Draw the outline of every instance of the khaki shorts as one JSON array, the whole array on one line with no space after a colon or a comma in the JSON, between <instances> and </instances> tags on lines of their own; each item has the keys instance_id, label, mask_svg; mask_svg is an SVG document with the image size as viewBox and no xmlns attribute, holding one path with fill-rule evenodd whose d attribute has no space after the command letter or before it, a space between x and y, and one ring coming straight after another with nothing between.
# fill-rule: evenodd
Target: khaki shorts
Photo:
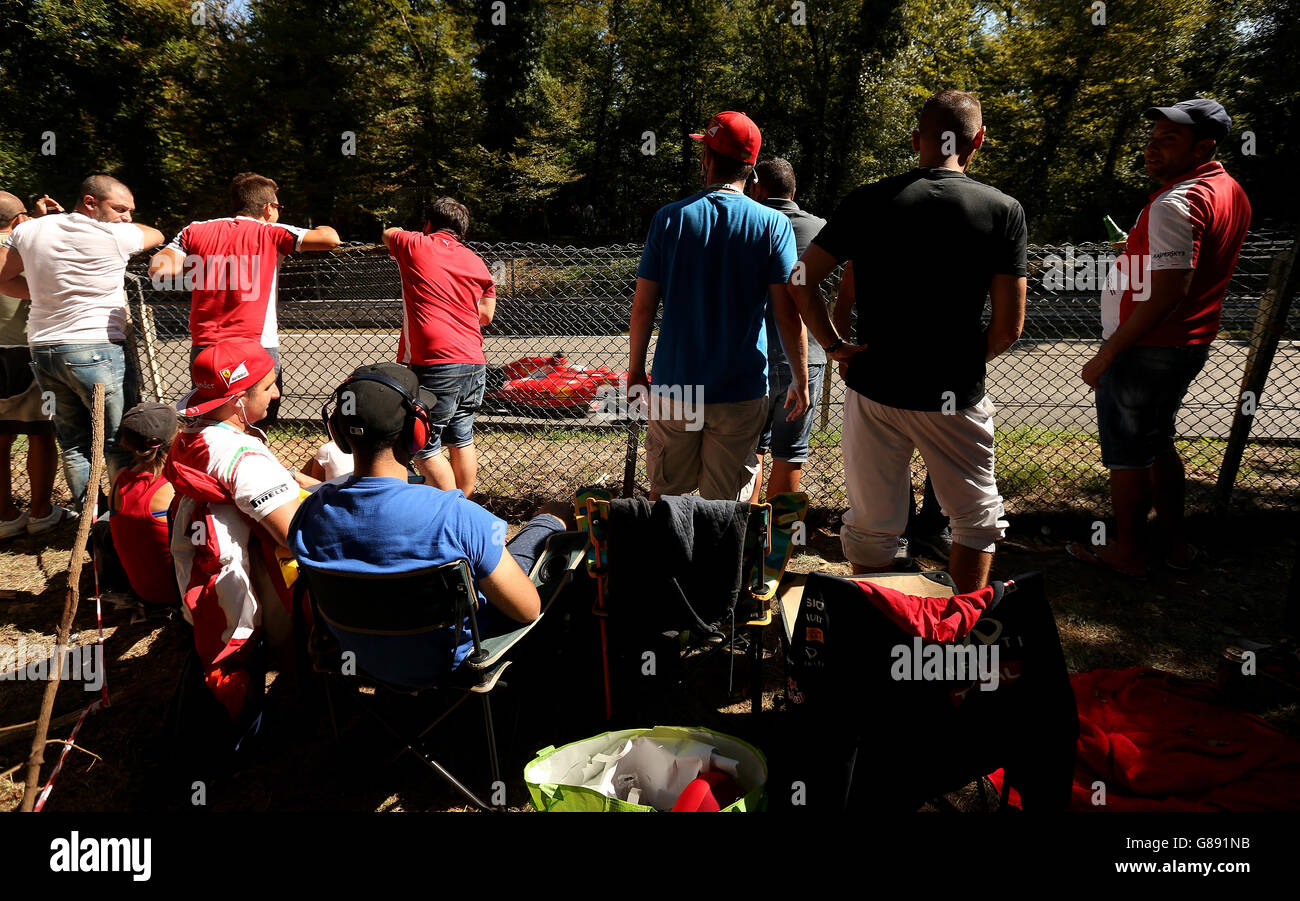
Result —
<instances>
[{"instance_id":1,"label":"khaki shorts","mask_svg":"<svg viewBox=\"0 0 1300 901\"><path fill-rule=\"evenodd\" d=\"M702 405L703 413L702 422L685 418L679 403L664 401L660 410L661 418L651 417L646 439L647 471L653 492L662 495L684 495L698 488L701 498L718 500L740 500L742 492L752 475L745 467L753 454L766 419L768 399L765 395L748 401Z\"/></svg>"}]
</instances>

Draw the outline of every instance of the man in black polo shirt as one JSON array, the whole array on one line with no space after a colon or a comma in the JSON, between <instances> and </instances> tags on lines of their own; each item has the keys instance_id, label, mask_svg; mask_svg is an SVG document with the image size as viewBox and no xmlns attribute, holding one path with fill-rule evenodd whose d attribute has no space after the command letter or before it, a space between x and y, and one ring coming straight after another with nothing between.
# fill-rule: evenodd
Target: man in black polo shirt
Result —
<instances>
[{"instance_id":1,"label":"man in black polo shirt","mask_svg":"<svg viewBox=\"0 0 1300 901\"><path fill-rule=\"evenodd\" d=\"M911 141L920 158L916 169L860 188L849 194L796 266L789 285L807 325L832 360L850 360L842 445L849 503L840 535L846 556L857 572L890 569L911 503L910 457L919 448L944 513L951 519L953 542L949 568L959 591L972 591L986 584L996 541L1004 535L1003 505L994 478L992 405L984 394L985 364L1015 343L1024 321L1027 228L1019 202L964 175L984 136L979 103L971 94L944 90L927 99ZM847 344L836 332L819 297L819 283L844 259L855 261L859 345ZM992 295L992 319L987 330L980 324L986 296Z\"/></svg>"}]
</instances>

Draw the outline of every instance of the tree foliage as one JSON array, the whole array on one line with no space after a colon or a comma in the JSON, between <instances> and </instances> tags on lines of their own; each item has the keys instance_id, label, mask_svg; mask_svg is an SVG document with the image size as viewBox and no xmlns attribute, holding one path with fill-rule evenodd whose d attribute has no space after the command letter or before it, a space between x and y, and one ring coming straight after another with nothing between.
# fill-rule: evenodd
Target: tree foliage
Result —
<instances>
[{"instance_id":1,"label":"tree foliage","mask_svg":"<svg viewBox=\"0 0 1300 901\"><path fill-rule=\"evenodd\" d=\"M1131 219L1150 187L1140 164L1148 107L1199 95L1220 98L1239 125L1220 158L1243 179L1262 213L1295 215L1283 192L1261 190L1266 180L1288 185L1281 162L1299 142L1298 0L1109 0L1104 5L1072 0L253 0L0 0L0 187L27 196L48 192L67 199L86 173L110 171L134 188L141 218L173 229L188 219L226 214L228 179L239 170L259 171L278 180L289 221L330 222L351 238L374 239L381 224L408 223L424 198L447 192L469 203L480 235L597 240L639 240L654 208L698 188L698 149L690 138L720 109L743 109L764 129L764 155L786 155L798 172L800 202L825 216L852 187L912 166L909 136L924 97L947 86L970 90L981 98L989 137L971 172L1021 199L1029 214L1033 241L1097 239L1102 214Z\"/></svg>"}]
</instances>

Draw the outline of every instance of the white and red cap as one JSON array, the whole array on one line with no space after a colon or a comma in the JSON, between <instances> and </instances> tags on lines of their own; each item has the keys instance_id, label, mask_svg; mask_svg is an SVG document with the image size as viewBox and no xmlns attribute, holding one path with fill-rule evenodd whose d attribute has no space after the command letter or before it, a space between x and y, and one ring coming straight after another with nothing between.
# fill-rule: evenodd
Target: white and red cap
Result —
<instances>
[{"instance_id":1,"label":"white and red cap","mask_svg":"<svg viewBox=\"0 0 1300 901\"><path fill-rule=\"evenodd\" d=\"M706 147L723 156L753 165L757 160L761 144L761 134L755 123L742 112L726 111L714 116L703 134L689 134L692 139L703 141Z\"/></svg>"},{"instance_id":2,"label":"white and red cap","mask_svg":"<svg viewBox=\"0 0 1300 901\"><path fill-rule=\"evenodd\" d=\"M192 363L191 370L195 391L177 403L178 412L184 416L199 416L220 406L237 395L253 387L275 367L274 360L260 343L252 339L232 338L216 342L202 350Z\"/></svg>"}]
</instances>

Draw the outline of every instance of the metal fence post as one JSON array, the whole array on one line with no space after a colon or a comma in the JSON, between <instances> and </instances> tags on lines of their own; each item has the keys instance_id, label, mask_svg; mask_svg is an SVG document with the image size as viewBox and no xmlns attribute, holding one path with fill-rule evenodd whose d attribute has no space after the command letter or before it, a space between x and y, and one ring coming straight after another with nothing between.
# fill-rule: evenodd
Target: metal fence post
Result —
<instances>
[{"instance_id":1,"label":"metal fence post","mask_svg":"<svg viewBox=\"0 0 1300 901\"><path fill-rule=\"evenodd\" d=\"M628 424L628 431L623 482L621 497L630 499L634 494L636 466L639 448L640 423L634 420Z\"/></svg>"},{"instance_id":2,"label":"metal fence post","mask_svg":"<svg viewBox=\"0 0 1300 901\"><path fill-rule=\"evenodd\" d=\"M835 361L828 358L822 385L821 407L819 428L823 431L827 428L829 420L829 410L831 402L831 381L837 372Z\"/></svg>"},{"instance_id":3,"label":"metal fence post","mask_svg":"<svg viewBox=\"0 0 1300 901\"><path fill-rule=\"evenodd\" d=\"M1214 504L1216 511L1222 513L1227 507L1253 423L1255 410L1258 406L1286 321L1292 298L1300 281L1300 266L1295 265L1300 249L1300 232L1298 232L1289 252L1275 259L1268 287L1261 299L1245 366L1233 421L1215 489ZM1252 413L1244 412L1248 395Z\"/></svg>"}]
</instances>

